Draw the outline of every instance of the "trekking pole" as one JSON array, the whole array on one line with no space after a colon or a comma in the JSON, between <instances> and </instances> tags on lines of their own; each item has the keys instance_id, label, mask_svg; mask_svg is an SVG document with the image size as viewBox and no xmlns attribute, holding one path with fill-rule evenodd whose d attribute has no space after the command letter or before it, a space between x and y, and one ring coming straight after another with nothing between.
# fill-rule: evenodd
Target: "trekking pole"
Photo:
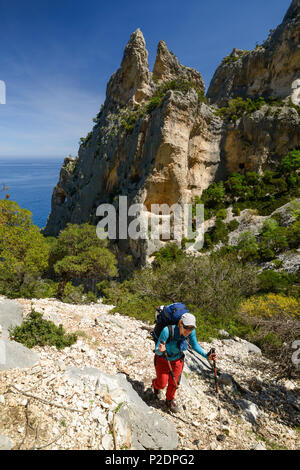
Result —
<instances>
[{"instance_id":1,"label":"trekking pole","mask_svg":"<svg viewBox=\"0 0 300 470\"><path fill-rule=\"evenodd\" d=\"M217 402L219 418L219 425L221 434L218 435L217 438L218 441L224 441L226 438L222 431L221 411L220 400L219 394L218 379L216 364L216 360L214 356L213 358L213 369L215 382L215 386L217 398ZM216 353L215 348L211 348L209 355L211 354L215 354Z\"/></svg>"},{"instance_id":2,"label":"trekking pole","mask_svg":"<svg viewBox=\"0 0 300 470\"><path fill-rule=\"evenodd\" d=\"M213 358L213 368L215 381L216 393L218 398L219 398L219 394L218 381L216 365L216 360L217 359ZM215 354L215 348L211 348L211 354Z\"/></svg>"}]
</instances>

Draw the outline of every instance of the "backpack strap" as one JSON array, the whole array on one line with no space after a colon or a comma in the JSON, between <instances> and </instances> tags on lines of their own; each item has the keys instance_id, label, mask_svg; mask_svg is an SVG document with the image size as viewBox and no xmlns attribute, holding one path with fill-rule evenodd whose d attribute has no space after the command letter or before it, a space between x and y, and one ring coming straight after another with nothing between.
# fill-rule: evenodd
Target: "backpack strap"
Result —
<instances>
[{"instance_id":1,"label":"backpack strap","mask_svg":"<svg viewBox=\"0 0 300 470\"><path fill-rule=\"evenodd\" d=\"M169 335L167 342L168 343L174 340L175 334L174 336L175 325L168 325Z\"/></svg>"}]
</instances>

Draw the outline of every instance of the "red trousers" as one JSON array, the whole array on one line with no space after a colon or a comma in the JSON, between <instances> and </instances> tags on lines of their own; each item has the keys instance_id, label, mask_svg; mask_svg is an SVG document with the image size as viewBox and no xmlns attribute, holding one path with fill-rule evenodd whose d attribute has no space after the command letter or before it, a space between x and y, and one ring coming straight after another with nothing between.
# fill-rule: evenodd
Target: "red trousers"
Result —
<instances>
[{"instance_id":1,"label":"red trousers","mask_svg":"<svg viewBox=\"0 0 300 470\"><path fill-rule=\"evenodd\" d=\"M154 364L156 371L156 378L152 382L153 387L156 389L161 390L165 388L168 383L166 395L166 400L171 400L174 398L176 391L176 386L172 377L168 364L167 360L161 356L155 355L154 360ZM179 385L182 372L184 364L183 358L174 361L170 361L171 366L177 383Z\"/></svg>"}]
</instances>

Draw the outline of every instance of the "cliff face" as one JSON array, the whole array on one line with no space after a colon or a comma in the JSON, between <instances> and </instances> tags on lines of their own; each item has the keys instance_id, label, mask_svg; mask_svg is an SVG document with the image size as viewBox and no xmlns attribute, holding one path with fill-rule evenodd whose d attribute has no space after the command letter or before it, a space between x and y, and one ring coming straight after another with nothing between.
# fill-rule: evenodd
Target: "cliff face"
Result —
<instances>
[{"instance_id":1,"label":"cliff face","mask_svg":"<svg viewBox=\"0 0 300 470\"><path fill-rule=\"evenodd\" d=\"M96 222L96 207L103 202L116 202L118 195L127 195L130 202L143 203L149 211L151 204L160 203L172 204L178 202L188 202L210 184L214 178L220 161L220 145L222 122L200 99L204 93L204 84L200 73L195 70L181 65L173 54L169 52L163 40L159 43L155 65L152 75L148 70L147 51L142 33L138 29L131 37L126 47L120 69L111 78L107 87L106 100L92 131L80 147L77 160L67 157L64 162L58 183L54 189L52 200L52 209L44 231L45 235L56 235L69 222L73 223ZM150 102L155 93L159 93L159 104Z\"/></svg>"},{"instance_id":2,"label":"cliff face","mask_svg":"<svg viewBox=\"0 0 300 470\"><path fill-rule=\"evenodd\" d=\"M291 97L296 105L300 105L300 0L293 0L282 22L262 45L251 51L246 51L234 49L230 56L225 58L215 73L207 93L211 103L220 106L226 105L230 98L243 97L271 96L284 98Z\"/></svg>"},{"instance_id":3,"label":"cliff face","mask_svg":"<svg viewBox=\"0 0 300 470\"><path fill-rule=\"evenodd\" d=\"M300 116L296 110L287 106L277 108L277 111L271 111L269 106L264 106L263 108L249 115L244 116L236 122L228 124L224 133L222 142L224 165L226 169L226 174L241 171L256 171L261 172L265 170L274 168L289 151L300 146Z\"/></svg>"},{"instance_id":4,"label":"cliff face","mask_svg":"<svg viewBox=\"0 0 300 470\"><path fill-rule=\"evenodd\" d=\"M200 73L194 69L181 65L162 40L159 44L153 72L149 72L147 52L143 35L139 29L133 33L126 47L121 66L108 82L105 102L95 121L95 126L80 146L77 159L65 158L59 181L53 191L51 212L44 230L45 235L56 235L69 223L97 223L96 208L104 202L112 203L117 207L119 195L128 196L128 203L143 203L149 212L152 204L169 204L190 202L214 181L232 172L250 170L259 171L271 167L290 150L300 146L299 111L288 103L289 96L295 104L299 103L298 86L300 82L300 29L299 0L293 0L283 22L262 46L251 52L235 51L217 70L208 91L209 105L203 100L204 84ZM266 105L256 112L243 115L234 122L224 121L216 115L217 106L226 105L231 97L256 97L262 95L286 98L286 104L276 109ZM129 240L130 251L143 262L149 254L160 246L160 242L154 246Z\"/></svg>"}]
</instances>

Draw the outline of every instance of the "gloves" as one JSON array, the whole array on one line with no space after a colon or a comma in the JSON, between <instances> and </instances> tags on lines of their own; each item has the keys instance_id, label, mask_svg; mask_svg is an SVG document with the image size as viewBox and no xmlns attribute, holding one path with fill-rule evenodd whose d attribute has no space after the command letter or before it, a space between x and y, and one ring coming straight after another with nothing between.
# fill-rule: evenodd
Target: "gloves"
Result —
<instances>
[{"instance_id":1,"label":"gloves","mask_svg":"<svg viewBox=\"0 0 300 470\"><path fill-rule=\"evenodd\" d=\"M210 360L215 361L217 358L217 356L214 349L211 349L207 354L208 360Z\"/></svg>"}]
</instances>

